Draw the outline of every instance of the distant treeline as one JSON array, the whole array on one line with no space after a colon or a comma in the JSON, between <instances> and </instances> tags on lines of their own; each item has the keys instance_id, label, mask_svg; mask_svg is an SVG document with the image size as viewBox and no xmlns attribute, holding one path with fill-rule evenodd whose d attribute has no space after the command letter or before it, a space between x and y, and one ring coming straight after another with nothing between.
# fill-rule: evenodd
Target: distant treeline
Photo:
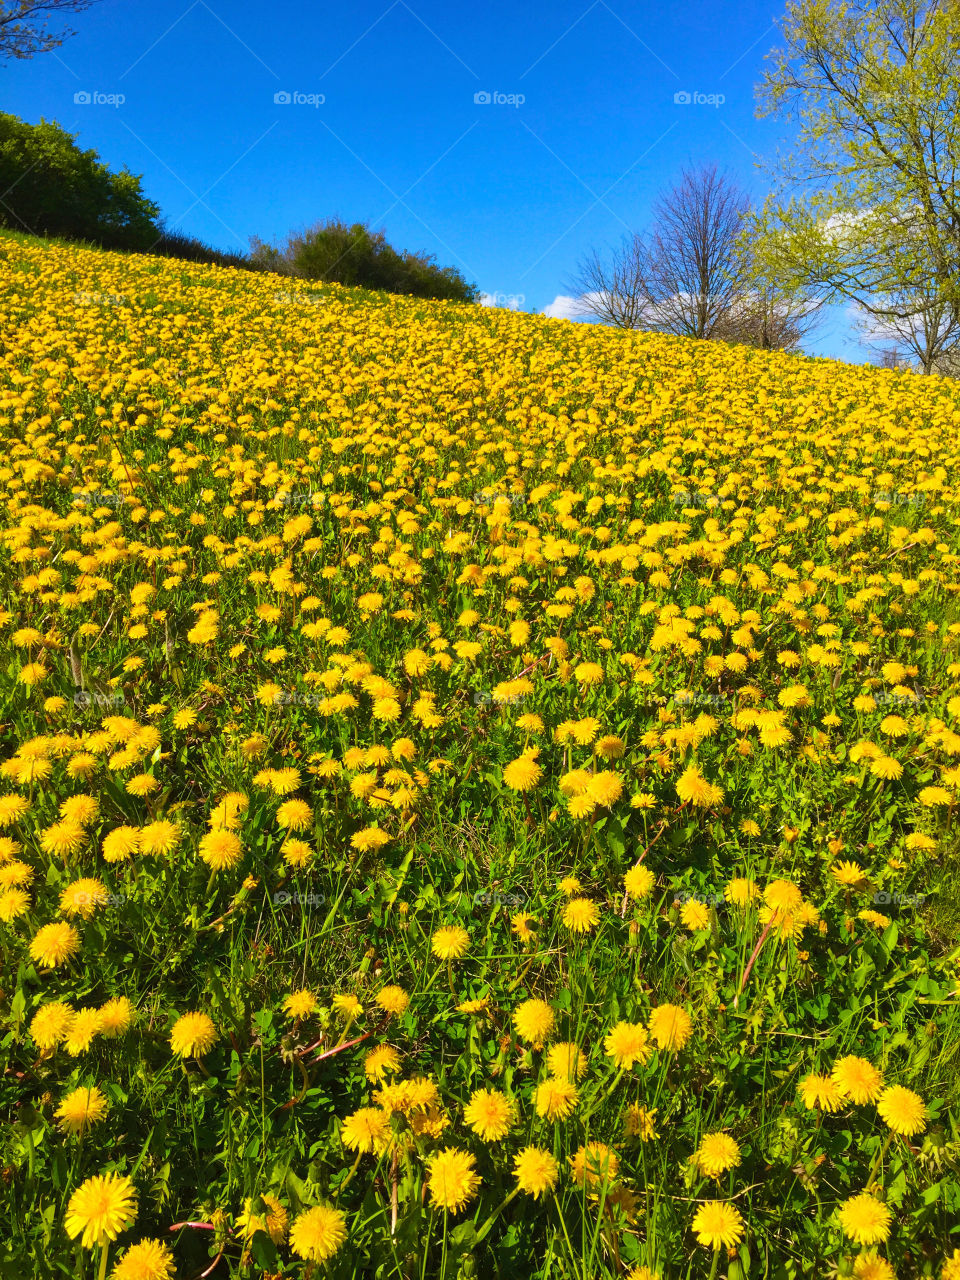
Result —
<instances>
[{"instance_id":1,"label":"distant treeline","mask_svg":"<svg viewBox=\"0 0 960 1280\"><path fill-rule=\"evenodd\" d=\"M329 218L304 231L290 235L285 245L277 248L253 237L250 254L227 253L165 226L158 205L143 193L140 177L125 168L113 173L93 150L81 150L74 136L52 121L32 125L11 114L0 113L0 190L6 192L0 204L0 226L39 235L95 244L108 249L147 252L188 261L260 271L275 271L294 278L317 280L427 298L475 302L479 292L455 267L439 267L432 255L395 250L383 234L361 223L349 225L338 218Z\"/></svg>"}]
</instances>

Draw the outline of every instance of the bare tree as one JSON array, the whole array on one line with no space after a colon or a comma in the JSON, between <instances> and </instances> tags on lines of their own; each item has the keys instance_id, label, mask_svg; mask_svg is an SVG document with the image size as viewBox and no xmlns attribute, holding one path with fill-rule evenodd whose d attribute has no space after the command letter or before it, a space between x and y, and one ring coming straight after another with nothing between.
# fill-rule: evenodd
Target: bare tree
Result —
<instances>
[{"instance_id":1,"label":"bare tree","mask_svg":"<svg viewBox=\"0 0 960 1280\"><path fill-rule=\"evenodd\" d=\"M895 343L894 345L877 349L873 353L872 362L877 368L894 371L908 369L912 366L909 359Z\"/></svg>"},{"instance_id":2,"label":"bare tree","mask_svg":"<svg viewBox=\"0 0 960 1280\"><path fill-rule=\"evenodd\" d=\"M857 323L865 346L898 353L899 364L894 367L912 367L924 374L937 373L955 377L960 371L960 317L953 299L944 296L936 281L932 277L921 286L872 299L868 308L863 308Z\"/></svg>"},{"instance_id":3,"label":"bare tree","mask_svg":"<svg viewBox=\"0 0 960 1280\"><path fill-rule=\"evenodd\" d=\"M49 24L69 14L79 13L90 7L96 0L0 0L0 58L28 59L40 53L49 52L61 46L74 32L68 28L53 30Z\"/></svg>"},{"instance_id":4,"label":"bare tree","mask_svg":"<svg viewBox=\"0 0 960 1280\"><path fill-rule=\"evenodd\" d=\"M648 278L657 314L657 327L666 332L698 338L710 338L735 301L746 289L746 264L737 239L750 202L732 181L714 167L682 172L679 182L656 200L653 211L654 225L649 237Z\"/></svg>"},{"instance_id":5,"label":"bare tree","mask_svg":"<svg viewBox=\"0 0 960 1280\"><path fill-rule=\"evenodd\" d=\"M681 336L718 339L766 347L796 347L813 324L816 305L754 282L750 252L743 231L750 201L733 180L713 166L683 171L676 185L659 196L653 208L653 225L647 234L627 236L607 261L595 250L581 262L575 279L567 286L578 299L577 312L623 328L648 328Z\"/></svg>"},{"instance_id":6,"label":"bare tree","mask_svg":"<svg viewBox=\"0 0 960 1280\"><path fill-rule=\"evenodd\" d=\"M619 328L636 329L644 327L650 308L644 271L646 250L641 237L634 235L624 237L618 249L607 263L598 251L593 250L581 262L577 279L570 287L576 294L575 312L585 318L592 318Z\"/></svg>"},{"instance_id":7,"label":"bare tree","mask_svg":"<svg viewBox=\"0 0 960 1280\"><path fill-rule=\"evenodd\" d=\"M753 346L761 349L795 351L799 350L803 341L819 324L821 302L791 295L758 282L751 282L748 289L734 300L726 314L720 320L712 336L716 339L731 343Z\"/></svg>"}]
</instances>

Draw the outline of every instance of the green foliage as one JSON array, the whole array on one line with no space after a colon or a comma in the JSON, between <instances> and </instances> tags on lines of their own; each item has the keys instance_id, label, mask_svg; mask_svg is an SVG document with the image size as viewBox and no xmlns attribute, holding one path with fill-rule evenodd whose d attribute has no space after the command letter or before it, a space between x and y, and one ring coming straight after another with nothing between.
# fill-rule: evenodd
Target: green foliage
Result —
<instances>
[{"instance_id":1,"label":"green foliage","mask_svg":"<svg viewBox=\"0 0 960 1280\"><path fill-rule=\"evenodd\" d=\"M960 6L950 0L795 0L786 7L783 48L775 50L761 90L761 110L795 120L798 132L794 150L777 157L780 193L771 197L756 222L757 252L769 279L790 286L815 289L831 301L853 301L880 320L920 322L932 310L955 349L960 319ZM917 351L928 372L941 355L935 342L928 353Z\"/></svg>"},{"instance_id":2,"label":"green foliage","mask_svg":"<svg viewBox=\"0 0 960 1280\"><path fill-rule=\"evenodd\" d=\"M425 298L455 301L474 301L478 295L475 286L469 284L454 267L438 267L432 255L395 250L387 241L383 231L373 231L363 223L348 224L337 218L332 218L306 231L291 235L284 250L254 240L250 259L259 267L303 278Z\"/></svg>"},{"instance_id":3,"label":"green foliage","mask_svg":"<svg viewBox=\"0 0 960 1280\"><path fill-rule=\"evenodd\" d=\"M6 192L0 210L0 224L16 230L91 242L115 249L147 249L157 240L159 207L142 193L140 177L125 169L112 173L93 150L81 151L75 138L53 121L31 125L10 114L0 113L0 190Z\"/></svg>"}]
</instances>

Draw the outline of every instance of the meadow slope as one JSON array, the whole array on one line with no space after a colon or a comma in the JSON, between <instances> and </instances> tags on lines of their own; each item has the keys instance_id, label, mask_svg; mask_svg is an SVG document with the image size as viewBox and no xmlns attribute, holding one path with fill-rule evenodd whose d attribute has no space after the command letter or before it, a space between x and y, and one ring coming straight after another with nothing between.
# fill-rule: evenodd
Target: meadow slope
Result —
<instances>
[{"instance_id":1,"label":"meadow slope","mask_svg":"<svg viewBox=\"0 0 960 1280\"><path fill-rule=\"evenodd\" d=\"M60 245L0 235L0 966L1 1276L168 1280L173 1276L577 1277L960 1277L960 1059L957 813L960 761L960 383L834 363Z\"/></svg>"}]
</instances>

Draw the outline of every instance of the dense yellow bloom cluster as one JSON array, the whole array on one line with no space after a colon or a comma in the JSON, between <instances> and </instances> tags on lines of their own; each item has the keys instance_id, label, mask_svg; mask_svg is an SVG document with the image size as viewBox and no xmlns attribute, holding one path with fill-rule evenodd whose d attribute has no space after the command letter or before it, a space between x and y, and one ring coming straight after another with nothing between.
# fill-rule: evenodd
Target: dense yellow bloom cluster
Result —
<instances>
[{"instance_id":1,"label":"dense yellow bloom cluster","mask_svg":"<svg viewBox=\"0 0 960 1280\"><path fill-rule=\"evenodd\" d=\"M613 1274L651 1275L698 1243L717 1258L778 1218L786 1192L815 1187L820 1126L872 1125L869 1167L859 1168L859 1137L830 1149L852 1193L823 1215L818 1265L854 1241L859 1275L884 1275L897 1218L877 1190L886 1159L913 1160L938 1112L907 1048L946 1033L915 1000L946 1008L953 982L923 958L885 974L906 904L950 835L960 784L960 389L952 382L412 299L371 299L337 287L282 288L277 278L0 238L0 445L0 633L9 672L0 776L0 958L12 993L1 1030L22 1057L10 1080L52 1074L47 1120L80 1151L121 1136L126 1097L163 1070L189 1093L182 1141L200 1146L195 1109L217 1106L245 1171L242 1213L197 1224L243 1267L264 1241L315 1269L365 1230L354 1207L376 1201L380 1235L392 1244L405 1203L444 1222L510 1182L477 1222L576 1203ZM110 1250L146 1200L119 1166L71 1185L64 1229L84 1248ZM789 1092L794 1118L734 1121L698 1108L738 1071L737 1098L756 1090L750 1060L761 1035L785 1055L764 1078ZM286 1209L290 1158L261 1197L247 1194L273 1156L243 1121L312 1125L288 1150L322 1151ZM169 1245L145 1238L116 1260L117 1277L173 1275ZM887 1059L880 1002L902 998L913 1022ZM680 1129L659 1175L656 1203L635 1170ZM757 1215L752 1206L779 1164L788 1180ZM162 1172L143 1133L128 1166ZM336 1089L311 1075L350 1063ZM824 1025L847 1037L820 1053ZM805 1202L783 1236L814 1219Z\"/></svg>"}]
</instances>

